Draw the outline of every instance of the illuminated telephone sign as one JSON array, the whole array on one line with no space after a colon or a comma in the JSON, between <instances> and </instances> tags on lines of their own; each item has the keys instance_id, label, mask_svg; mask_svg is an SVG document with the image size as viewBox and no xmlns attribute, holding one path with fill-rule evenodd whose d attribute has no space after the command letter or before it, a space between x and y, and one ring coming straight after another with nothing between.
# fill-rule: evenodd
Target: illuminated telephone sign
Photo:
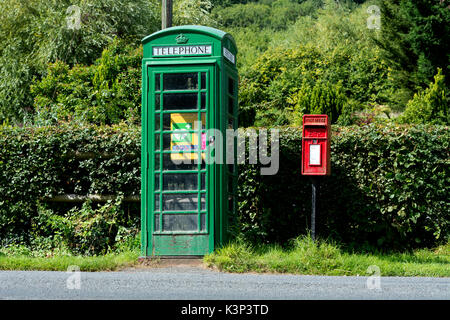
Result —
<instances>
[{"instance_id":1,"label":"illuminated telephone sign","mask_svg":"<svg viewBox=\"0 0 450 320\"><path fill-rule=\"evenodd\" d=\"M330 175L331 164L330 159L331 126L327 115L312 115L308 114L303 116L302 145L302 175Z\"/></svg>"}]
</instances>

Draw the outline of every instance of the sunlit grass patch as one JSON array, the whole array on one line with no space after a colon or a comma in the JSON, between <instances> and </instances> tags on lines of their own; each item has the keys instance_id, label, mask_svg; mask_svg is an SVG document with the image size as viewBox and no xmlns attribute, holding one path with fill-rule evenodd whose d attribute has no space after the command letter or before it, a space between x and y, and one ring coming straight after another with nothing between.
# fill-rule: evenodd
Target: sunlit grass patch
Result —
<instances>
[{"instance_id":1,"label":"sunlit grass patch","mask_svg":"<svg viewBox=\"0 0 450 320\"><path fill-rule=\"evenodd\" d=\"M432 250L423 249L410 253L350 253L341 249L337 244L321 240L313 242L311 237L297 237L287 248L275 245L264 245L253 247L241 241L233 242L204 257L205 263L209 266L214 266L221 270L231 272L271 272L313 275L342 275L367 276L369 266L377 266L380 270L382 276L419 276L450 277L450 257L448 244Z\"/></svg>"},{"instance_id":2,"label":"sunlit grass patch","mask_svg":"<svg viewBox=\"0 0 450 320\"><path fill-rule=\"evenodd\" d=\"M79 267L81 271L110 271L125 267L129 267L136 264L139 255L139 251L126 251L119 253L111 253L100 256L81 256L59 255L48 257L36 257L28 255L12 255L0 254L0 270L36 270L59 271L66 271L68 267L74 265Z\"/></svg>"}]
</instances>

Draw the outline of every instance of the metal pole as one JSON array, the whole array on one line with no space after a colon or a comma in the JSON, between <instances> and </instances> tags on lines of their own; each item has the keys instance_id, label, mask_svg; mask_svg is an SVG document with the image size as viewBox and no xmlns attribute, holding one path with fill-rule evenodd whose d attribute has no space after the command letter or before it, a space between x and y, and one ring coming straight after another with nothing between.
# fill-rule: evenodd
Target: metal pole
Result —
<instances>
[{"instance_id":1,"label":"metal pole","mask_svg":"<svg viewBox=\"0 0 450 320\"><path fill-rule=\"evenodd\" d=\"M172 15L173 1L171 0L162 0L162 29L168 28L172 26Z\"/></svg>"},{"instance_id":2,"label":"metal pole","mask_svg":"<svg viewBox=\"0 0 450 320\"><path fill-rule=\"evenodd\" d=\"M312 180L312 203L311 222L311 236L313 241L315 241L316 237L316 218L317 210L316 203L318 184L318 179L314 177L310 180Z\"/></svg>"}]
</instances>

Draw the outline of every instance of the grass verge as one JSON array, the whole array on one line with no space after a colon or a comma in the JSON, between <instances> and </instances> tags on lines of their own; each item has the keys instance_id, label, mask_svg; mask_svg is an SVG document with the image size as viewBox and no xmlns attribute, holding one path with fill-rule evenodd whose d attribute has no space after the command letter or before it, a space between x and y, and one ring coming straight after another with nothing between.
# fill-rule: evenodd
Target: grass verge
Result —
<instances>
[{"instance_id":1,"label":"grass verge","mask_svg":"<svg viewBox=\"0 0 450 320\"><path fill-rule=\"evenodd\" d=\"M130 267L136 264L139 255L139 251L125 251L120 253L112 253L101 256L80 256L58 255L50 257L36 257L24 255L12 255L0 254L0 270L35 270L58 271L67 271L68 267L72 265L75 265L79 267L81 271L111 271L126 267Z\"/></svg>"},{"instance_id":2,"label":"grass verge","mask_svg":"<svg viewBox=\"0 0 450 320\"><path fill-rule=\"evenodd\" d=\"M310 275L326 275L369 276L368 268L373 265L379 268L382 276L415 276L450 277L450 243L433 250L420 250L410 253L395 253L387 254L377 253L367 254L349 253L342 250L336 245L321 241L315 243L308 237L299 237L293 241L292 245L288 250L275 245L264 245L256 248L239 241L230 244L203 258L208 267L216 267L220 270L230 272L265 272L288 273Z\"/></svg>"}]
</instances>

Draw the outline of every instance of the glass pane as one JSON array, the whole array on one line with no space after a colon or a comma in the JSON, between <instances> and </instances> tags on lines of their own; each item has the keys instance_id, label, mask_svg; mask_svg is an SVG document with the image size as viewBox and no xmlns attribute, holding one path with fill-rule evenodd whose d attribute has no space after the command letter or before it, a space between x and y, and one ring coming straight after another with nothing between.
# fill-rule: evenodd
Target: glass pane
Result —
<instances>
[{"instance_id":1,"label":"glass pane","mask_svg":"<svg viewBox=\"0 0 450 320\"><path fill-rule=\"evenodd\" d=\"M155 214L157 215L154 215L154 231L160 231L159 228L160 230L159 218L159 214Z\"/></svg>"},{"instance_id":2,"label":"glass pane","mask_svg":"<svg viewBox=\"0 0 450 320\"><path fill-rule=\"evenodd\" d=\"M178 113L165 113L163 116L163 130L198 130L198 124L201 123L202 130L206 128L205 123L206 125L205 117L206 113L204 112L201 113L201 121L198 120L198 113L196 112L182 113Z\"/></svg>"},{"instance_id":3,"label":"glass pane","mask_svg":"<svg viewBox=\"0 0 450 320\"><path fill-rule=\"evenodd\" d=\"M192 153L186 153L182 154L176 153L167 153L163 155L163 170L197 170L198 166L197 161L197 155ZM201 161L201 169L205 169L205 161Z\"/></svg>"},{"instance_id":4,"label":"glass pane","mask_svg":"<svg viewBox=\"0 0 450 320\"><path fill-rule=\"evenodd\" d=\"M207 194L203 193L201 195L201 210L206 210L206 195Z\"/></svg>"},{"instance_id":5,"label":"glass pane","mask_svg":"<svg viewBox=\"0 0 450 320\"><path fill-rule=\"evenodd\" d=\"M195 173L173 173L169 174L163 174L163 190L197 190L198 186L198 175Z\"/></svg>"},{"instance_id":6,"label":"glass pane","mask_svg":"<svg viewBox=\"0 0 450 320\"><path fill-rule=\"evenodd\" d=\"M168 134L163 134L163 146L164 150L179 151L197 151L198 147L197 138L198 134L192 133L184 132L180 130L180 132Z\"/></svg>"},{"instance_id":7,"label":"glass pane","mask_svg":"<svg viewBox=\"0 0 450 320\"><path fill-rule=\"evenodd\" d=\"M171 130L171 114L163 114L163 130Z\"/></svg>"},{"instance_id":8,"label":"glass pane","mask_svg":"<svg viewBox=\"0 0 450 320\"><path fill-rule=\"evenodd\" d=\"M234 129L233 122L234 119L230 117L228 119L228 124L227 128L230 129Z\"/></svg>"},{"instance_id":9,"label":"glass pane","mask_svg":"<svg viewBox=\"0 0 450 320\"><path fill-rule=\"evenodd\" d=\"M201 190L206 190L206 173L201 173Z\"/></svg>"},{"instance_id":10,"label":"glass pane","mask_svg":"<svg viewBox=\"0 0 450 320\"><path fill-rule=\"evenodd\" d=\"M198 221L198 214L167 214L163 216L163 231L197 231Z\"/></svg>"},{"instance_id":11,"label":"glass pane","mask_svg":"<svg viewBox=\"0 0 450 320\"><path fill-rule=\"evenodd\" d=\"M198 193L191 194L181 193L179 194L163 194L163 210L168 211L177 211L194 210L198 210L197 204L198 202ZM204 196L202 199L202 209L204 205Z\"/></svg>"},{"instance_id":12,"label":"glass pane","mask_svg":"<svg viewBox=\"0 0 450 320\"><path fill-rule=\"evenodd\" d=\"M171 90L194 90L198 89L198 73L171 73L169 74L164 74L163 81L163 85L164 91Z\"/></svg>"},{"instance_id":13,"label":"glass pane","mask_svg":"<svg viewBox=\"0 0 450 320\"><path fill-rule=\"evenodd\" d=\"M198 93L173 93L171 94L164 94L163 101L163 106L164 110L180 110L197 109L198 105Z\"/></svg>"},{"instance_id":14,"label":"glass pane","mask_svg":"<svg viewBox=\"0 0 450 320\"><path fill-rule=\"evenodd\" d=\"M201 93L201 108L202 110L206 109L206 93Z\"/></svg>"},{"instance_id":15,"label":"glass pane","mask_svg":"<svg viewBox=\"0 0 450 320\"><path fill-rule=\"evenodd\" d=\"M234 94L234 80L232 78L228 78L228 93L232 95Z\"/></svg>"},{"instance_id":16,"label":"glass pane","mask_svg":"<svg viewBox=\"0 0 450 320\"><path fill-rule=\"evenodd\" d=\"M155 97L155 110L160 110L160 94L156 94Z\"/></svg>"},{"instance_id":17,"label":"glass pane","mask_svg":"<svg viewBox=\"0 0 450 320\"><path fill-rule=\"evenodd\" d=\"M170 150L170 141L171 143L170 137L171 139L171 134L164 134L163 137L163 150Z\"/></svg>"},{"instance_id":18,"label":"glass pane","mask_svg":"<svg viewBox=\"0 0 450 320\"><path fill-rule=\"evenodd\" d=\"M201 114L201 127L202 129L206 129L206 114L207 113L203 112ZM197 129L197 127L194 128Z\"/></svg>"},{"instance_id":19,"label":"glass pane","mask_svg":"<svg viewBox=\"0 0 450 320\"><path fill-rule=\"evenodd\" d=\"M160 200L159 193L156 193L154 199L154 211L160 211Z\"/></svg>"},{"instance_id":20,"label":"glass pane","mask_svg":"<svg viewBox=\"0 0 450 320\"><path fill-rule=\"evenodd\" d=\"M231 212L235 211L233 210L234 206L234 197L230 196L228 198L228 210Z\"/></svg>"},{"instance_id":21,"label":"glass pane","mask_svg":"<svg viewBox=\"0 0 450 320\"><path fill-rule=\"evenodd\" d=\"M160 74L156 74L155 77L155 91L160 91Z\"/></svg>"},{"instance_id":22,"label":"glass pane","mask_svg":"<svg viewBox=\"0 0 450 320\"><path fill-rule=\"evenodd\" d=\"M158 113L156 114L155 115L155 130L160 130L160 114Z\"/></svg>"},{"instance_id":23,"label":"glass pane","mask_svg":"<svg viewBox=\"0 0 450 320\"><path fill-rule=\"evenodd\" d=\"M201 216L201 231L205 231L206 229L206 214L202 213Z\"/></svg>"},{"instance_id":24,"label":"glass pane","mask_svg":"<svg viewBox=\"0 0 450 320\"><path fill-rule=\"evenodd\" d=\"M234 181L234 177L231 175L229 175L228 178L228 192L230 193L234 193L234 186L233 188Z\"/></svg>"},{"instance_id":25,"label":"glass pane","mask_svg":"<svg viewBox=\"0 0 450 320\"><path fill-rule=\"evenodd\" d=\"M159 153L155 153L155 165L154 170L160 170L160 155Z\"/></svg>"},{"instance_id":26,"label":"glass pane","mask_svg":"<svg viewBox=\"0 0 450 320\"><path fill-rule=\"evenodd\" d=\"M154 187L155 191L159 191L160 187L160 176L159 174L155 174L155 180L154 182L155 188Z\"/></svg>"},{"instance_id":27,"label":"glass pane","mask_svg":"<svg viewBox=\"0 0 450 320\"><path fill-rule=\"evenodd\" d=\"M233 116L234 112L234 100L230 97L228 97L228 113L232 114Z\"/></svg>"},{"instance_id":28,"label":"glass pane","mask_svg":"<svg viewBox=\"0 0 450 320\"><path fill-rule=\"evenodd\" d=\"M203 72L201 74L201 89L206 89L206 74L207 73Z\"/></svg>"},{"instance_id":29,"label":"glass pane","mask_svg":"<svg viewBox=\"0 0 450 320\"><path fill-rule=\"evenodd\" d=\"M160 134L155 134L155 138L154 142L155 150L159 150L160 148Z\"/></svg>"}]
</instances>

